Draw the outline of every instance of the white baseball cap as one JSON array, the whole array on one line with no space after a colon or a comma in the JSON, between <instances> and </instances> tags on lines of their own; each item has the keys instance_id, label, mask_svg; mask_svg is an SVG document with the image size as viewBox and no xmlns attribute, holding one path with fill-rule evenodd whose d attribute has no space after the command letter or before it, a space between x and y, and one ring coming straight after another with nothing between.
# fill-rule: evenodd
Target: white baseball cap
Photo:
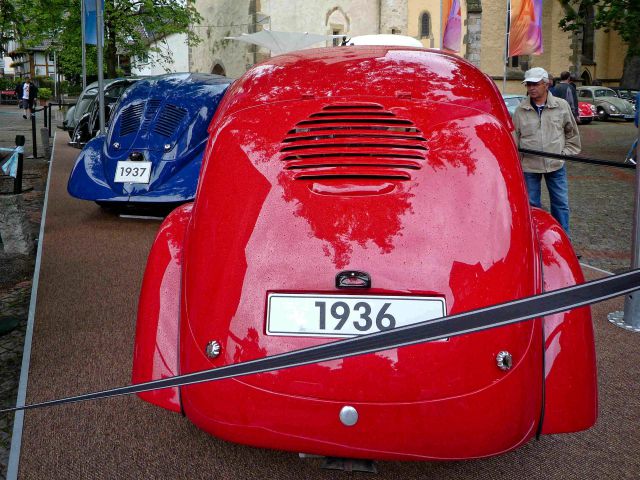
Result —
<instances>
[{"instance_id":1,"label":"white baseball cap","mask_svg":"<svg viewBox=\"0 0 640 480\"><path fill-rule=\"evenodd\" d=\"M549 78L548 73L546 70L540 67L536 67L530 69L525 72L525 77L522 83L531 82L536 83L542 80L548 81Z\"/></svg>"}]
</instances>

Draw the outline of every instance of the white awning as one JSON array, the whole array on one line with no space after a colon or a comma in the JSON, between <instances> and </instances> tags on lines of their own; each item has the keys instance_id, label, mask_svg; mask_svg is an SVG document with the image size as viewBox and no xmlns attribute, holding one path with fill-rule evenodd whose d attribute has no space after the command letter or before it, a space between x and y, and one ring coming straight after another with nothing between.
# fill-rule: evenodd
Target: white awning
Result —
<instances>
[{"instance_id":1,"label":"white awning","mask_svg":"<svg viewBox=\"0 0 640 480\"><path fill-rule=\"evenodd\" d=\"M276 55L306 48L321 42L331 41L335 38L342 38L344 35L324 35L305 32L282 32L267 30L265 29L258 32L249 34L243 34L237 37L224 37L227 39L232 39L260 46L270 50L272 55Z\"/></svg>"}]
</instances>

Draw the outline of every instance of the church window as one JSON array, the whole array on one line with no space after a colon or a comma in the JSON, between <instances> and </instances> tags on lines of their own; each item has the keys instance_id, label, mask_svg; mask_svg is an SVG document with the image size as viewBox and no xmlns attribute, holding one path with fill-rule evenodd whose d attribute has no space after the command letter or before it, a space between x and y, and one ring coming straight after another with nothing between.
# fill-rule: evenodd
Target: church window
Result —
<instances>
[{"instance_id":1,"label":"church window","mask_svg":"<svg viewBox=\"0 0 640 480\"><path fill-rule=\"evenodd\" d=\"M430 23L430 14L426 12L423 12L420 17L420 38L429 38L431 34Z\"/></svg>"}]
</instances>

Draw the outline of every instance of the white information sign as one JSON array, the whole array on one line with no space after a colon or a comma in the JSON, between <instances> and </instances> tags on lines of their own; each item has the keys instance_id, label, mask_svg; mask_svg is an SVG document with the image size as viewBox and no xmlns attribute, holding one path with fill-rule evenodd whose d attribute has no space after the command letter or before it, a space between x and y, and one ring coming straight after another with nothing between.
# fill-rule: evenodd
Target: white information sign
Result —
<instances>
[{"instance_id":1,"label":"white information sign","mask_svg":"<svg viewBox=\"0 0 640 480\"><path fill-rule=\"evenodd\" d=\"M114 183L139 183L148 184L150 179L151 166L151 162L145 161L118 161L115 174Z\"/></svg>"},{"instance_id":2,"label":"white information sign","mask_svg":"<svg viewBox=\"0 0 640 480\"><path fill-rule=\"evenodd\" d=\"M401 296L293 294L273 293L268 295L267 328L267 335L298 336L317 336L348 337L381 331L446 316L445 298L435 297Z\"/></svg>"}]
</instances>

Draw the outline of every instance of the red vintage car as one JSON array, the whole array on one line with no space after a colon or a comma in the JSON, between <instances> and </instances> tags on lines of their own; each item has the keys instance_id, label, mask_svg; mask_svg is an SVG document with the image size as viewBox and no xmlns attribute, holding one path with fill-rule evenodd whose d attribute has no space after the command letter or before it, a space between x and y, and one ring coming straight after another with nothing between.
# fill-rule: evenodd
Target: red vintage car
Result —
<instances>
[{"instance_id":1,"label":"red vintage car","mask_svg":"<svg viewBox=\"0 0 640 480\"><path fill-rule=\"evenodd\" d=\"M597 111L596 106L587 102L579 102L579 113L578 124L590 124L597 115Z\"/></svg>"},{"instance_id":2,"label":"red vintage car","mask_svg":"<svg viewBox=\"0 0 640 480\"><path fill-rule=\"evenodd\" d=\"M135 383L216 368L484 307L583 282L581 270L567 236L547 212L529 207L510 116L492 79L455 55L411 47L355 46L309 50L277 56L252 68L231 86L213 119L195 201L176 209L162 224L148 259L139 305L133 374ZM345 458L423 460L469 459L500 454L519 447L537 435L575 431L592 427L598 414L593 335L588 306L571 311L485 331L364 355L266 373L141 393L141 399L182 414L200 428L222 439L262 447Z\"/></svg>"}]
</instances>

